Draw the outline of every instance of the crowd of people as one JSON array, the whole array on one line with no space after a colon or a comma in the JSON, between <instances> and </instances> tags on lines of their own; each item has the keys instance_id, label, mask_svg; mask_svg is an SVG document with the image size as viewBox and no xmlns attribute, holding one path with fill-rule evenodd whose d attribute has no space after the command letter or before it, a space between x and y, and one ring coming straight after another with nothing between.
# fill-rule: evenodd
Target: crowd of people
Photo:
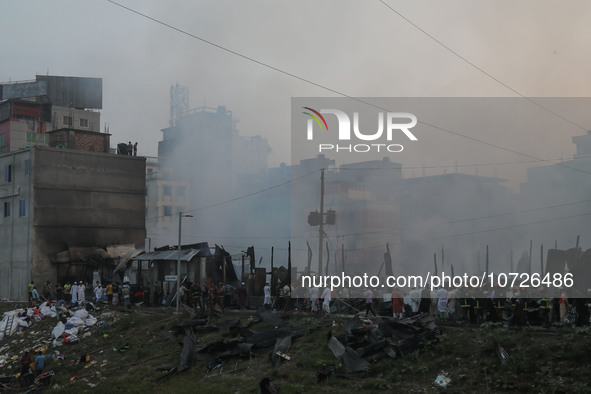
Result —
<instances>
[{"instance_id":1,"label":"crowd of people","mask_svg":"<svg viewBox=\"0 0 591 394\"><path fill-rule=\"evenodd\" d=\"M577 293L577 297L568 298L568 289L560 288L553 291L543 288L534 289L498 288L487 291L477 291L478 289L447 288L443 287L431 290L424 288L403 289L395 288L390 291L368 288L351 290L344 288L331 291L328 287L299 288L285 284L278 284L274 293L268 281L264 288L264 306L270 309L285 311L300 311L314 314L323 313L361 313L367 316L385 315L400 319L420 314L430 314L440 321L461 321L473 323L496 322L505 322L512 326L540 325L546 327L556 323L589 326L591 314L591 289L587 291L586 298Z\"/></svg>"},{"instance_id":2,"label":"crowd of people","mask_svg":"<svg viewBox=\"0 0 591 394\"><path fill-rule=\"evenodd\" d=\"M497 288L490 291L478 292L474 289L443 288L433 289L419 288L405 289L395 288L390 292L383 289L353 289L341 288L334 290L319 287L305 288L279 282L273 289L267 280L263 290L263 305L267 308L284 312L293 311L316 313L363 313L367 316L390 315L399 319L423 313L431 314L438 319L476 323L505 321L512 326L539 325L548 326L554 323L562 323L588 326L590 321L591 289L586 293L589 298L579 297L569 299L566 288L553 289L552 294L544 288L534 289ZM28 286L30 307L34 308L43 301L62 300L68 305L77 305L89 300L111 304L128 305L139 302L149 303L147 290L132 292L129 282L121 284L108 283L104 286L98 281L92 286L81 281L53 286L48 280L43 286L40 294L32 280ZM217 308L221 311L228 307L248 308L249 303L247 287L243 281L237 287L220 282L216 285L200 285L198 281L186 281L180 286L179 297L181 303L202 312L208 312ZM34 315L35 319L43 318L39 311ZM160 298L155 303L160 304Z\"/></svg>"},{"instance_id":3,"label":"crowd of people","mask_svg":"<svg viewBox=\"0 0 591 394\"><path fill-rule=\"evenodd\" d=\"M246 285L243 281L238 288L231 285L220 282L216 285L210 287L206 284L200 285L198 281L186 281L181 284L179 295L182 304L186 305L192 308L200 309L204 313L218 308L222 311L227 307L237 304L240 309L246 309L248 302L248 297Z\"/></svg>"},{"instance_id":4,"label":"crowd of people","mask_svg":"<svg viewBox=\"0 0 591 394\"><path fill-rule=\"evenodd\" d=\"M140 291L133 294L130 283L126 282L120 284L109 282L104 285L97 281L94 286L83 281L66 282L63 285L59 283L52 285L50 281L46 281L43 287L40 295L33 280L28 284L29 307L34 308L43 302L64 302L68 307L73 307L84 304L88 301L92 301L96 303L102 302L114 305L129 305L133 302L145 302L145 291Z\"/></svg>"}]
</instances>

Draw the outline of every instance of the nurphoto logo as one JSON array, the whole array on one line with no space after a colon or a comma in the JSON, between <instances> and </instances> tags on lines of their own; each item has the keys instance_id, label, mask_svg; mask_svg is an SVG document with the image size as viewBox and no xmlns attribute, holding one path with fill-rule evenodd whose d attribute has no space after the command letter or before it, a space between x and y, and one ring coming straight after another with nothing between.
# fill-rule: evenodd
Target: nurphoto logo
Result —
<instances>
[{"instance_id":1,"label":"nurphoto logo","mask_svg":"<svg viewBox=\"0 0 591 394\"><path fill-rule=\"evenodd\" d=\"M404 151L403 145L396 143L390 143L402 132L410 141L418 141L417 137L409 130L417 125L417 118L414 114L397 112L378 113L377 131L360 130L359 112L353 112L353 127L351 127L351 117L342 110L334 109L324 109L316 110L310 107L302 107L305 111L301 112L308 116L307 123L307 140L314 141L314 127L318 128L322 132L330 133L327 121L323 114L330 114L335 116L338 123L338 131L334 137L339 140L334 143L318 143L318 153L331 151L336 152L362 153L371 152L388 152L395 153ZM342 143L348 141L362 141L365 143ZM374 143L366 143L370 141Z\"/></svg>"}]
</instances>

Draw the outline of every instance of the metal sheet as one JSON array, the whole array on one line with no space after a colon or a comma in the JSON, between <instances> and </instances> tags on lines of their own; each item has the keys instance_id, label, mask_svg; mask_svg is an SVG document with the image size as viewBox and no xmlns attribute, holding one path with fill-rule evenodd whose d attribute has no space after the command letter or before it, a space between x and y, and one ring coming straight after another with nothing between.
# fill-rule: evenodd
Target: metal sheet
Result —
<instances>
[{"instance_id":1,"label":"metal sheet","mask_svg":"<svg viewBox=\"0 0 591 394\"><path fill-rule=\"evenodd\" d=\"M31 81L29 82L25 82L5 84L2 85L1 94L1 99L12 99L21 98L42 96L47 95L47 81Z\"/></svg>"},{"instance_id":2,"label":"metal sheet","mask_svg":"<svg viewBox=\"0 0 591 394\"><path fill-rule=\"evenodd\" d=\"M46 82L47 86L47 95L51 103L55 105L72 108L87 108L102 109L102 78L75 77L57 76L51 76L37 75L35 79L39 82Z\"/></svg>"},{"instance_id":3,"label":"metal sheet","mask_svg":"<svg viewBox=\"0 0 591 394\"><path fill-rule=\"evenodd\" d=\"M159 260L178 261L178 250L168 250L166 251L160 251L145 253L143 253L132 258L132 260L136 261L140 260L145 261ZM181 261L191 261L194 257L198 255L200 251L196 249L181 249Z\"/></svg>"}]
</instances>

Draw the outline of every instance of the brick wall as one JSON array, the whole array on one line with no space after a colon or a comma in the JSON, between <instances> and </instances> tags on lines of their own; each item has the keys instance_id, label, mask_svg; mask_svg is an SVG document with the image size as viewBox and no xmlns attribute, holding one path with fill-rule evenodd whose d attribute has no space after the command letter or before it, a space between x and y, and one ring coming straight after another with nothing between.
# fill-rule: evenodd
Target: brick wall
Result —
<instances>
[{"instance_id":1,"label":"brick wall","mask_svg":"<svg viewBox=\"0 0 591 394\"><path fill-rule=\"evenodd\" d=\"M62 146L67 149L71 149L76 150L92 152L100 152L109 153L110 143L110 134L67 129L62 129L60 130L52 131L50 134L50 146L53 147Z\"/></svg>"}]
</instances>

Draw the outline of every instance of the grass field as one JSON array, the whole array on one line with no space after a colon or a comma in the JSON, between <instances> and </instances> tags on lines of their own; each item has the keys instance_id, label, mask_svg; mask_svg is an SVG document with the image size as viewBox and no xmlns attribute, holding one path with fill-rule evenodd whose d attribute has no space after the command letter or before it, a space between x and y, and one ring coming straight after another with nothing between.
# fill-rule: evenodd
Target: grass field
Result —
<instances>
[{"instance_id":1,"label":"grass field","mask_svg":"<svg viewBox=\"0 0 591 394\"><path fill-rule=\"evenodd\" d=\"M47 355L57 349L65 358L49 361L46 370L54 370L55 376L45 392L61 392L65 390L138 393L151 392L176 393L188 392L211 393L256 393L260 379L270 378L280 393L322 392L327 393L350 392L458 392L591 392L591 337L589 329L558 327L547 329L536 328L513 330L493 325L476 326L442 325L442 334L437 340L427 344L423 350L398 359L383 359L371 365L365 378L349 379L336 376L320 383L317 378L318 371L327 365L335 365L337 374L346 372L344 366L339 365L327 345L327 335L330 330L336 335L344 332L343 318L333 316L320 318L303 315L292 315L289 325L306 325L306 335L294 338L288 353L292 360L282 362L278 368L271 368L270 352L247 358L229 358L222 367L208 373L208 361L199 361L185 372L167 375L162 369L179 366L182 336L174 335L174 326L189 316L175 316L170 309L131 309L116 309L94 314L109 325L90 328L86 337L81 332L79 344L54 348L49 344ZM48 340L57 319L48 319L29 328L21 335L14 335L0 343L0 348L8 346L1 354L20 355L25 348L38 347ZM223 336L227 329L198 336L198 347L214 341L231 339ZM14 375L20 370L18 360L0 368L0 375ZM445 389L435 387L434 380L443 370L451 380ZM251 312L227 312L223 319L238 317L245 322L255 314ZM509 362L502 364L495 350L499 342L510 356ZM274 328L260 321L249 328L255 332ZM92 364L75 362L81 355L89 355ZM130 347L124 352L118 351L125 345Z\"/></svg>"}]
</instances>

